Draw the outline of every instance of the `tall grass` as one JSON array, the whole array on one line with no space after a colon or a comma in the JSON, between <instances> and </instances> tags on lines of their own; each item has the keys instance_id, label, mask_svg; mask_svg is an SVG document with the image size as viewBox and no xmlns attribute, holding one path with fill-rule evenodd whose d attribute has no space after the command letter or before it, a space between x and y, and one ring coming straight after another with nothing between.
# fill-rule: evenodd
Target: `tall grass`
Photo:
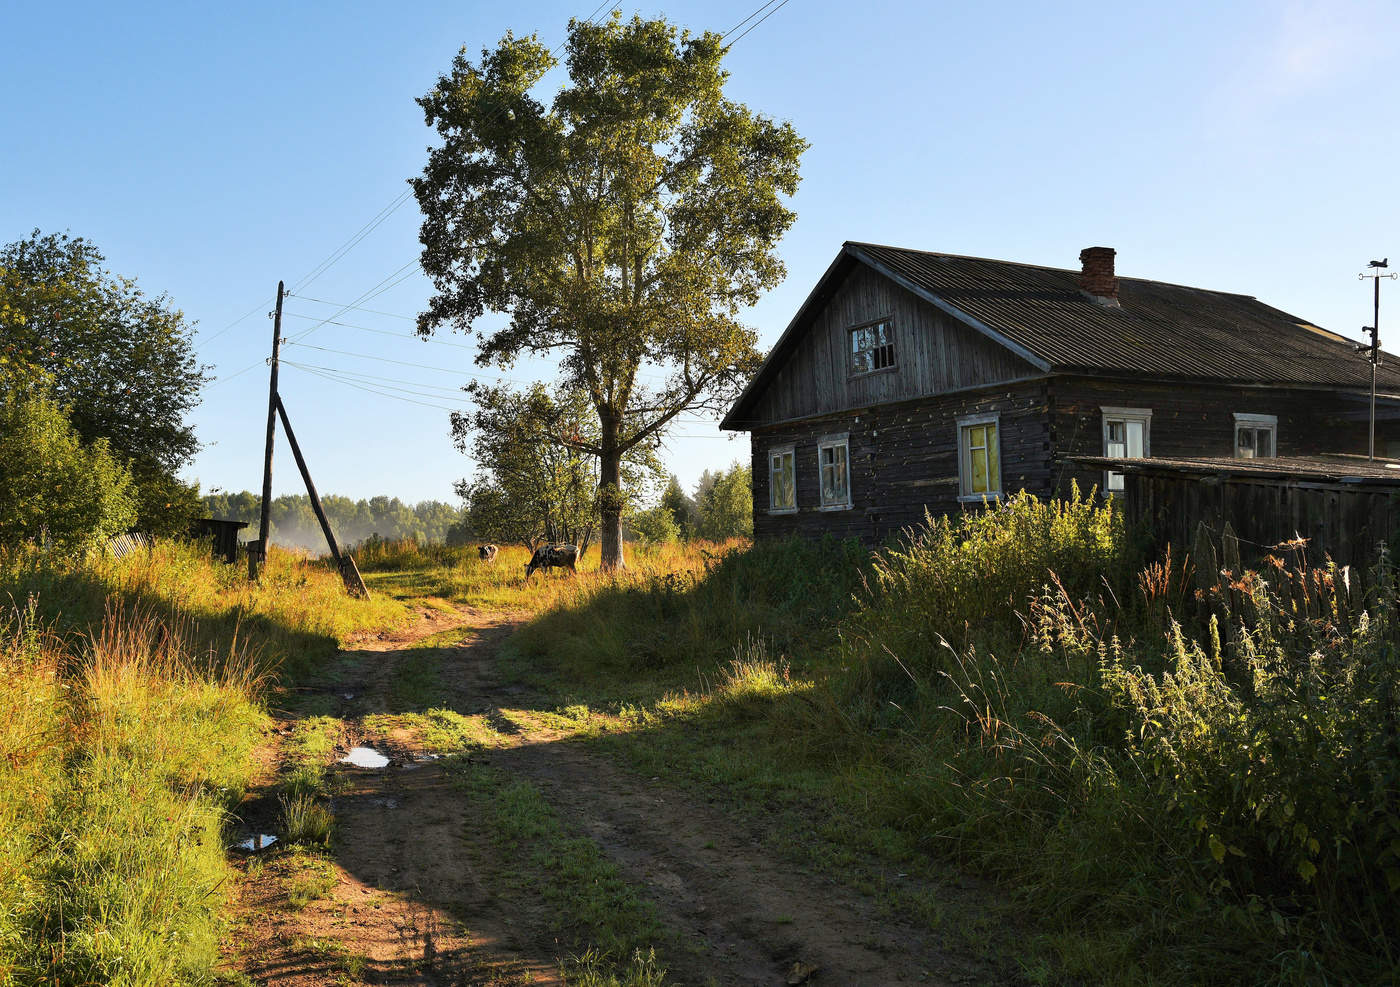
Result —
<instances>
[{"instance_id":1,"label":"tall grass","mask_svg":"<svg viewBox=\"0 0 1400 987\"><path fill-rule=\"evenodd\" d=\"M507 648L525 668L542 665L580 691L625 689L634 698L654 698L676 683L677 674L692 676L730 658L736 643L756 636L797 662L812 662L825 653L834 639L836 620L850 608L866 569L867 553L852 541L787 539L748 547L745 543L662 545L635 555L630 569L616 577L586 576L558 588L532 621L512 636Z\"/></svg>"},{"instance_id":2,"label":"tall grass","mask_svg":"<svg viewBox=\"0 0 1400 987\"><path fill-rule=\"evenodd\" d=\"M691 776L753 787L767 803L786 779L799 802L819 795L833 817L819 826L907 865L931 854L993 877L1040 931L1036 955L1053 958L1056 978L1115 983L1382 983L1400 977L1400 581L1384 566L1361 608L1336 571L1270 559L1263 572L1196 570L1179 552L1145 562L1113 504L1090 497L1047 503L1022 495L986 512L928 521L898 543L870 554L852 545L767 542L712 560L674 556L615 580L572 581L508 644L525 668L541 668L559 690L657 703L633 721L670 734L684 716L705 720L679 728L685 741L640 756L651 770L666 770L695 747ZM765 748L738 759L730 748L737 739Z\"/></svg>"},{"instance_id":3,"label":"tall grass","mask_svg":"<svg viewBox=\"0 0 1400 987\"><path fill-rule=\"evenodd\" d=\"M229 876L223 845L224 811L248 784L264 719L254 700L262 676L256 659L237 651L209 657L187 639L180 625L112 608L92 633L61 638L42 626L33 603L8 617L0 631L0 731L6 757L0 759L0 983L207 983L217 956L222 892Z\"/></svg>"},{"instance_id":4,"label":"tall grass","mask_svg":"<svg viewBox=\"0 0 1400 987\"><path fill-rule=\"evenodd\" d=\"M146 551L136 551L121 559L98 555L77 563L30 551L0 553L0 602L36 598L39 609L64 630L82 632L101 623L113 602L128 610L144 610L181 623L184 637L204 650L224 653L250 642L269 667L277 667L284 676L299 676L336 651L339 642L356 633L383 626L405 614L403 604L385 596L366 601L348 599L338 575L327 563L273 547L260 582L248 582L244 568L213 561L202 544L161 540Z\"/></svg>"}]
</instances>

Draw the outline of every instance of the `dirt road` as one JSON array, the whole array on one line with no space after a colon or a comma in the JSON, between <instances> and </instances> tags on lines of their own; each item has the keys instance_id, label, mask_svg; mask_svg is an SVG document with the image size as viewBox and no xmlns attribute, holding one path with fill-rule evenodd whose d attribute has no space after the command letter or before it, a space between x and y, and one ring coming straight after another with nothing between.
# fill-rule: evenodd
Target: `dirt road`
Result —
<instances>
[{"instance_id":1,"label":"dirt road","mask_svg":"<svg viewBox=\"0 0 1400 987\"><path fill-rule=\"evenodd\" d=\"M518 860L506 859L479 802L463 794L463 771L482 770L534 787L571 837L585 837L653 910L665 933L656 945L671 985L783 984L878 985L998 982L986 966L945 952L930 931L893 920L876 901L788 862L765 845L764 821L737 817L720 802L639 776L582 742L520 687L499 678L495 653L512 628L511 620L463 610L452 614L423 609L415 626L389 637L358 642L303 691L303 707L333 709L338 755L361 743L390 757L388 767L369 771L337 764L332 805L337 829L326 858L270 850L242 861L241 916L230 941L233 963L257 983L301 985L343 983L524 985L563 983L560 962L580 949L569 937L572 920L519 876ZM398 716L414 705L460 714L450 722L479 730L491 740L457 756L440 757L420 719ZM251 824L271 822L273 777L250 799L243 816ZM285 713L270 746L270 761L278 761L277 742L297 729L299 714Z\"/></svg>"}]
</instances>

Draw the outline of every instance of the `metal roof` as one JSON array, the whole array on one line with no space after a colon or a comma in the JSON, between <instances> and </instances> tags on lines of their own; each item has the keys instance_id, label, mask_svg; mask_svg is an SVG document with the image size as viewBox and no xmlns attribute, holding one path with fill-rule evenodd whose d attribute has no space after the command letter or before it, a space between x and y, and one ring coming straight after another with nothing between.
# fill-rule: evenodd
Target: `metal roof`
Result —
<instances>
[{"instance_id":1,"label":"metal roof","mask_svg":"<svg viewBox=\"0 0 1400 987\"><path fill-rule=\"evenodd\" d=\"M1116 472L1155 474L1167 473L1252 479L1294 480L1308 482L1400 486L1400 462L1389 460L1370 461L1363 457L1290 457L1244 458L1216 457L1184 458L1155 457L1130 459L1095 456L1074 456L1066 458L1079 465Z\"/></svg>"},{"instance_id":2,"label":"metal roof","mask_svg":"<svg viewBox=\"0 0 1400 987\"><path fill-rule=\"evenodd\" d=\"M856 262L867 265L1049 373L1101 374L1370 391L1370 365L1353 341L1244 295L1119 276L1118 306L1102 305L1079 288L1079 271L848 241L773 349L763 367L721 425L732 428L799 341L812 317ZM1400 358L1391 357L1378 368L1377 382L1383 393L1400 393Z\"/></svg>"}]
</instances>

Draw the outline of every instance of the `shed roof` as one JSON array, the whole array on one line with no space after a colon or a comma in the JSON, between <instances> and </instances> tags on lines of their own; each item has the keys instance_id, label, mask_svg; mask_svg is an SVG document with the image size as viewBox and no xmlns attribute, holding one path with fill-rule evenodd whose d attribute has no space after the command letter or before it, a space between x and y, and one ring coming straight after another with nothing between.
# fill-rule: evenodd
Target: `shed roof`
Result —
<instances>
[{"instance_id":1,"label":"shed roof","mask_svg":"<svg viewBox=\"0 0 1400 987\"><path fill-rule=\"evenodd\" d=\"M1400 486L1400 462L1389 460L1370 461L1362 457L1298 457L1240 458L1220 457L1178 458L1158 457L1129 459L1095 456L1072 456L1071 461L1087 467L1127 473L1192 475L1271 480L1296 480L1308 482Z\"/></svg>"},{"instance_id":2,"label":"shed roof","mask_svg":"<svg viewBox=\"0 0 1400 987\"><path fill-rule=\"evenodd\" d=\"M1355 342L1245 295L1119 276L1118 307L1104 306L1079 289L1080 271L848 241L771 351L762 369L732 408L721 427L735 427L806 331L810 321L855 264L865 264L1049 373L1077 373L1359 390L1370 390L1370 365ZM1400 359L1393 358L1379 366L1377 381L1383 393L1400 394Z\"/></svg>"}]
</instances>

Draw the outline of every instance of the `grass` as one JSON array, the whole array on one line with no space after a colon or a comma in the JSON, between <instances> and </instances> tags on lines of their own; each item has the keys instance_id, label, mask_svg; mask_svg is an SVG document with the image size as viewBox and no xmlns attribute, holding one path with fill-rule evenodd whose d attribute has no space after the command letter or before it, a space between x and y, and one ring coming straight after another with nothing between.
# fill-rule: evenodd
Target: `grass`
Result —
<instances>
[{"instance_id":1,"label":"grass","mask_svg":"<svg viewBox=\"0 0 1400 987\"><path fill-rule=\"evenodd\" d=\"M217 957L222 897L229 875L224 852L223 823L226 809L251 781L252 753L265 721L254 700L261 674L257 661L235 650L206 660L179 625L111 610L89 634L60 637L42 625L36 604L10 616L0 635L0 730L7 755L0 765L0 983L64 982L183 983L207 979Z\"/></svg>"},{"instance_id":2,"label":"grass","mask_svg":"<svg viewBox=\"0 0 1400 987\"><path fill-rule=\"evenodd\" d=\"M837 544L765 543L747 551L671 550L613 580L580 576L544 597L537 588L500 586L493 605L538 611L506 645L508 668L558 705L531 717L629 759L640 772L688 787L703 786L770 823L775 848L882 897L893 912L917 919L1036 982L1387 982L1400 970L1394 892L1400 881L1400 817L1393 799L1400 767L1394 696L1400 693L1400 590L1382 572L1360 618L1337 604L1333 573L1273 559L1261 576L1227 560L1225 583L1172 556L1149 562L1110 504L1088 498L1064 505L1019 498L992 512L930 522L876 554ZM1000 903L976 917L946 904L936 882L951 862L1001 887ZM1008 922L1020 927L1015 950L995 930Z\"/></svg>"},{"instance_id":3,"label":"grass","mask_svg":"<svg viewBox=\"0 0 1400 987\"><path fill-rule=\"evenodd\" d=\"M450 764L455 782L475 811L476 817L489 828L505 859L515 860L514 880L549 906L559 922L558 932L571 939L573 947L586 949L583 955L593 957L585 966L599 975L604 968L612 969L611 957L635 957L661 939L665 933L652 905L641 898L590 839L570 834L535 787L526 782L511 779L497 770L462 759ZM660 976L653 959L643 967Z\"/></svg>"}]
</instances>

